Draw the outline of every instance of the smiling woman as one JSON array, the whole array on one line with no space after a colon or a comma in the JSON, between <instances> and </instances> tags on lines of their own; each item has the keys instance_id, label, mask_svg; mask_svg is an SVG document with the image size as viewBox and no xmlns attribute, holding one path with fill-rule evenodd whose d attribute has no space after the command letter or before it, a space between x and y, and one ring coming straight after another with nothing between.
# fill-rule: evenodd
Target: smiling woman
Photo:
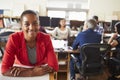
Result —
<instances>
[{"instance_id":1,"label":"smiling woman","mask_svg":"<svg viewBox=\"0 0 120 80\"><path fill-rule=\"evenodd\" d=\"M10 35L8 41L6 45L5 52L2 61L2 65L1 70L3 75L6 76L40 76L48 73L53 72L58 70L58 64L51 41L50 36L41 32L39 32L39 20L38 16L34 11L30 10L27 10L22 13L20 21L21 21L22 30L21 32L17 32ZM30 66L32 67L28 68L17 66L13 66L15 63L20 65L23 66ZM43 65L45 66L42 66Z\"/></svg>"}]
</instances>

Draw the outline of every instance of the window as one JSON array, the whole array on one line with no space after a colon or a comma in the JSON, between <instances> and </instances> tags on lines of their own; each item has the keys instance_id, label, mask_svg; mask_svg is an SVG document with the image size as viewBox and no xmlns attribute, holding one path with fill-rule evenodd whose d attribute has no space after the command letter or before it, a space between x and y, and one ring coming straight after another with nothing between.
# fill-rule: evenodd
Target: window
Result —
<instances>
[{"instance_id":1,"label":"window","mask_svg":"<svg viewBox=\"0 0 120 80\"><path fill-rule=\"evenodd\" d=\"M51 17L64 18L65 18L65 11L56 11L48 10L48 16Z\"/></svg>"},{"instance_id":2,"label":"window","mask_svg":"<svg viewBox=\"0 0 120 80\"><path fill-rule=\"evenodd\" d=\"M85 21L87 18L87 12L85 11L80 12L79 10L78 12L72 11L65 11L67 10L60 11L52 10L48 10L48 16L51 17L62 18L66 18L68 20L74 20Z\"/></svg>"},{"instance_id":3,"label":"window","mask_svg":"<svg viewBox=\"0 0 120 80\"><path fill-rule=\"evenodd\" d=\"M86 12L69 12L69 17L68 15L70 21L71 20L76 20L85 21L86 20L86 16L87 16Z\"/></svg>"}]
</instances>

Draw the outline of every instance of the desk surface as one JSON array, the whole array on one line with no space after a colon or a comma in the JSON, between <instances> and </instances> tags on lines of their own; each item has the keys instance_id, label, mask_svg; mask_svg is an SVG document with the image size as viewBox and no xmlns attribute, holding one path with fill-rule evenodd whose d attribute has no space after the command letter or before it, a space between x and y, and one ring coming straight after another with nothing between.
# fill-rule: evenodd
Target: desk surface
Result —
<instances>
[{"instance_id":1,"label":"desk surface","mask_svg":"<svg viewBox=\"0 0 120 80\"><path fill-rule=\"evenodd\" d=\"M55 80L53 79L53 75L52 74L54 73L43 75L43 76L28 77L13 77L3 76L1 73L1 63L0 66L0 80ZM51 75L52 75L52 76L51 76Z\"/></svg>"},{"instance_id":2,"label":"desk surface","mask_svg":"<svg viewBox=\"0 0 120 80\"><path fill-rule=\"evenodd\" d=\"M53 40L52 38L52 44L54 48L54 51L57 52L61 52L74 53L79 53L81 51L77 50L73 50L72 47L68 46L66 45L68 45L68 41L64 40Z\"/></svg>"},{"instance_id":3,"label":"desk surface","mask_svg":"<svg viewBox=\"0 0 120 80\"><path fill-rule=\"evenodd\" d=\"M49 80L49 74L46 74L46 75L34 77L12 77L4 76L0 75L0 80Z\"/></svg>"}]
</instances>

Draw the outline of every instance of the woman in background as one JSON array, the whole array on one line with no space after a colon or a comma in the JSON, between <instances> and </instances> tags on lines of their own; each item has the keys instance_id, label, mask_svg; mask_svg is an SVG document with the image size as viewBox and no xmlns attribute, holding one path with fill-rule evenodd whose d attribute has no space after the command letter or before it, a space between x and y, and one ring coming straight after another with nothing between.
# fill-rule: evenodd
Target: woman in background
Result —
<instances>
[{"instance_id":1,"label":"woman in background","mask_svg":"<svg viewBox=\"0 0 120 80\"><path fill-rule=\"evenodd\" d=\"M118 76L120 73L120 67L119 63L120 59L120 22L117 22L114 27L115 28L115 32L110 38L108 42L108 44L112 45L111 46L116 48L116 52L115 50L112 56L116 58L116 60L114 60L110 59L109 62L108 66L109 70L110 74L111 72L111 78L110 76L108 80L119 80L115 78L117 77L114 76ZM118 61L119 62L116 61L117 59Z\"/></svg>"},{"instance_id":2,"label":"woman in background","mask_svg":"<svg viewBox=\"0 0 120 80\"><path fill-rule=\"evenodd\" d=\"M64 40L69 39L67 38L71 35L71 31L70 28L66 26L66 20L62 18L61 20L60 18L59 25L59 26L54 29L53 32L52 36L56 39Z\"/></svg>"},{"instance_id":3,"label":"woman in background","mask_svg":"<svg viewBox=\"0 0 120 80\"><path fill-rule=\"evenodd\" d=\"M22 26L22 30L21 32L17 32L10 35L7 43L5 49L4 55L2 61L2 68L1 66L2 74L5 76L39 76L46 74L50 72L57 71L58 69L58 64L56 56L54 52L54 50L51 41L50 36L39 31L40 27L39 26L39 18L35 12L31 10L27 10L23 12L20 18L21 26ZM16 66L14 65L15 63L20 66ZM27 68L25 67L22 66L27 66ZM29 69L28 67L29 65Z\"/></svg>"},{"instance_id":4,"label":"woman in background","mask_svg":"<svg viewBox=\"0 0 120 80\"><path fill-rule=\"evenodd\" d=\"M120 37L117 35L120 35L120 22L117 22L115 25L115 32L117 32L113 34L110 38L108 42L108 44L109 44L113 47L115 47L120 48L120 43L119 45L120 41Z\"/></svg>"}]
</instances>

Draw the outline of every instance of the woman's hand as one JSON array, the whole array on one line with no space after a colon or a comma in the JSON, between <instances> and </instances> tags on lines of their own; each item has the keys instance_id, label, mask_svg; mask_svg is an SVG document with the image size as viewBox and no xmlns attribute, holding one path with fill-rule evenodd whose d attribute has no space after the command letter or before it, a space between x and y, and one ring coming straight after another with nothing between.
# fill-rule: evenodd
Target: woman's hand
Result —
<instances>
[{"instance_id":1,"label":"woman's hand","mask_svg":"<svg viewBox=\"0 0 120 80\"><path fill-rule=\"evenodd\" d=\"M119 44L117 40L116 39L118 35L117 33L113 33L110 39L109 38L108 44L109 44L113 47L117 46Z\"/></svg>"},{"instance_id":2,"label":"woman's hand","mask_svg":"<svg viewBox=\"0 0 120 80\"><path fill-rule=\"evenodd\" d=\"M25 68L17 67L15 66L11 68L10 72L13 76L17 77L15 76L19 76L22 71L27 70Z\"/></svg>"},{"instance_id":3,"label":"woman's hand","mask_svg":"<svg viewBox=\"0 0 120 80\"><path fill-rule=\"evenodd\" d=\"M53 68L47 65L42 65L44 66L36 66L33 68L26 68L14 66L10 69L11 70L3 74L5 75L17 77L20 76L25 76L23 77L28 76L26 77L31 76L41 76L48 73L53 72Z\"/></svg>"},{"instance_id":4,"label":"woman's hand","mask_svg":"<svg viewBox=\"0 0 120 80\"><path fill-rule=\"evenodd\" d=\"M46 74L50 72L53 72L53 68L47 65L43 65L45 66L38 66L34 67L32 76L40 76Z\"/></svg>"},{"instance_id":5,"label":"woman's hand","mask_svg":"<svg viewBox=\"0 0 120 80\"><path fill-rule=\"evenodd\" d=\"M111 37L113 38L111 39L116 39L118 35L117 33L113 33Z\"/></svg>"},{"instance_id":6,"label":"woman's hand","mask_svg":"<svg viewBox=\"0 0 120 80\"><path fill-rule=\"evenodd\" d=\"M109 40L108 41L108 45L109 43L112 47L114 45L112 45L114 40L117 38L118 34L117 33L113 33Z\"/></svg>"}]
</instances>

